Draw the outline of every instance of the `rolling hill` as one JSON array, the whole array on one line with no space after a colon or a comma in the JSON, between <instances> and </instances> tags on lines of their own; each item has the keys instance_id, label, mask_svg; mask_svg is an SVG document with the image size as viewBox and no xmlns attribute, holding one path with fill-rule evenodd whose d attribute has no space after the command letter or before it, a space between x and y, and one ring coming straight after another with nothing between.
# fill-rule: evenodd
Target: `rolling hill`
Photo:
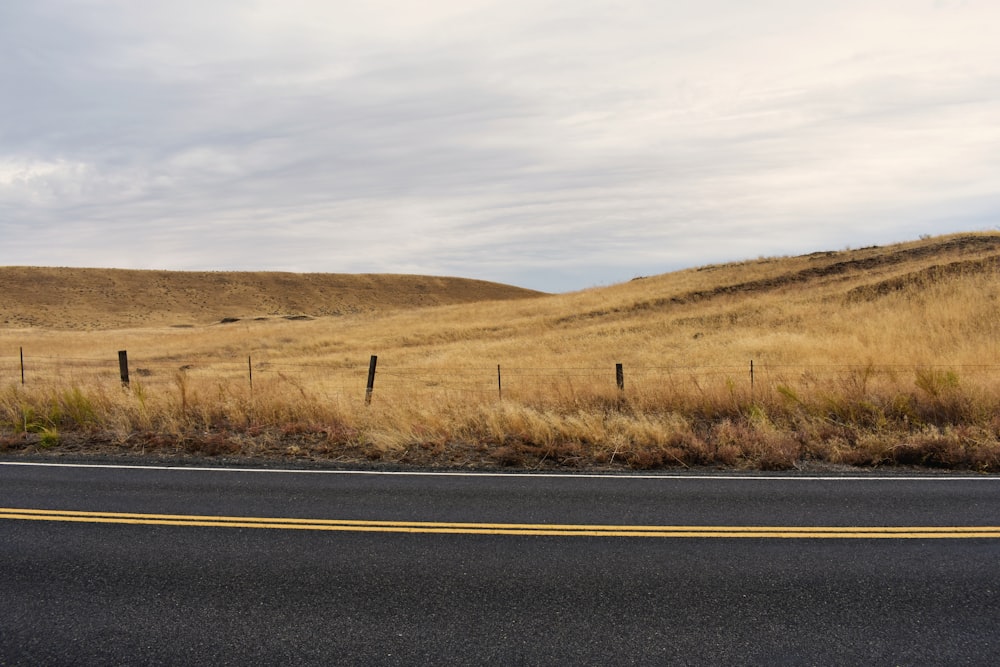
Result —
<instances>
[{"instance_id":1,"label":"rolling hill","mask_svg":"<svg viewBox=\"0 0 1000 667\"><path fill-rule=\"evenodd\" d=\"M297 317L319 317L482 301L532 298L540 293L508 285L460 278L381 274L303 274L272 272L185 272L76 268L0 267L0 327L67 329L97 329L197 325L244 318Z\"/></svg>"},{"instance_id":2,"label":"rolling hill","mask_svg":"<svg viewBox=\"0 0 1000 667\"><path fill-rule=\"evenodd\" d=\"M35 452L77 447L84 451L283 457L312 460L379 461L417 465L485 465L653 468L714 465L773 469L820 465L916 465L1000 471L1000 233L967 233L889 245L707 265L566 294L546 295L504 286L454 279L389 276L127 272L72 269L0 269L0 383L0 449ZM127 350L137 378L130 391L121 392L117 351ZM372 354L379 358L373 402L366 391ZM240 326L216 326L240 317Z\"/></svg>"}]
</instances>

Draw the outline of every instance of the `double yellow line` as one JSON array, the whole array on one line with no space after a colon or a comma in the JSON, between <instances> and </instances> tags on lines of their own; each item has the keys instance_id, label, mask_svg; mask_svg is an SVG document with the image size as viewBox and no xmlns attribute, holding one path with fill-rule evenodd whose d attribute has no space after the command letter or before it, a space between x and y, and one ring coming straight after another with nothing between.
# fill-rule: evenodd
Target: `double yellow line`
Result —
<instances>
[{"instance_id":1,"label":"double yellow line","mask_svg":"<svg viewBox=\"0 0 1000 667\"><path fill-rule=\"evenodd\" d=\"M617 537L702 538L913 539L1000 538L1000 527L960 526L909 527L845 526L830 527L804 526L666 526L531 524L447 522L338 520L212 516L74 511L13 508L0 508L0 519L88 523L238 528L260 528L290 530L452 534Z\"/></svg>"}]
</instances>

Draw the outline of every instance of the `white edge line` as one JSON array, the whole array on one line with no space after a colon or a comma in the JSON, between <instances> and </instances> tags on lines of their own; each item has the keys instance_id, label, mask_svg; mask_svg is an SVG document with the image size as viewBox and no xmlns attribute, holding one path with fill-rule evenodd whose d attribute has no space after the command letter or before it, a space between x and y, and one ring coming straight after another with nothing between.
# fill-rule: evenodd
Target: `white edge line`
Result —
<instances>
[{"instance_id":1,"label":"white edge line","mask_svg":"<svg viewBox=\"0 0 1000 667\"><path fill-rule=\"evenodd\" d=\"M719 475L708 472L702 475L684 474L577 473L489 472L465 471L389 471L367 470L315 469L259 468L100 464L0 461L0 466L45 467L167 471L253 473L395 476L461 477L489 477L523 479L543 478L550 479L594 478L624 480L649 479L676 480L734 480L757 481L781 480L786 481L962 481L979 480L1000 481L1000 475L957 476L939 475L778 475L737 475L727 474Z\"/></svg>"}]
</instances>

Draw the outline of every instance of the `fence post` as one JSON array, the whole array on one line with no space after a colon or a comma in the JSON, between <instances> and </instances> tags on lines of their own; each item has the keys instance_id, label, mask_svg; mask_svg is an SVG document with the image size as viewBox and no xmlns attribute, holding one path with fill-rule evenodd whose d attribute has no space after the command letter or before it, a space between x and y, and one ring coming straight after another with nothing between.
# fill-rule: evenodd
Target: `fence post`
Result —
<instances>
[{"instance_id":1,"label":"fence post","mask_svg":"<svg viewBox=\"0 0 1000 667\"><path fill-rule=\"evenodd\" d=\"M501 371L501 367L498 363L497 368L498 395L499 399L502 401L502 392Z\"/></svg>"},{"instance_id":2,"label":"fence post","mask_svg":"<svg viewBox=\"0 0 1000 667\"><path fill-rule=\"evenodd\" d=\"M252 397L253 391L253 385L252 362L252 355L248 355L248 367L249 385Z\"/></svg>"},{"instance_id":3,"label":"fence post","mask_svg":"<svg viewBox=\"0 0 1000 667\"><path fill-rule=\"evenodd\" d=\"M750 377L751 393L751 397L753 396L754 388L754 364L752 358L750 361Z\"/></svg>"},{"instance_id":4,"label":"fence post","mask_svg":"<svg viewBox=\"0 0 1000 667\"><path fill-rule=\"evenodd\" d=\"M374 387L374 383L377 361L377 355L371 355L370 361L365 400L366 405L370 404Z\"/></svg>"},{"instance_id":5,"label":"fence post","mask_svg":"<svg viewBox=\"0 0 1000 667\"><path fill-rule=\"evenodd\" d=\"M124 388L128 388L130 384L127 355L127 351L121 349L118 353L121 383Z\"/></svg>"},{"instance_id":6,"label":"fence post","mask_svg":"<svg viewBox=\"0 0 1000 667\"><path fill-rule=\"evenodd\" d=\"M25 374L24 363L23 346L19 348L20 357L20 361L21 383L23 387L25 384Z\"/></svg>"},{"instance_id":7,"label":"fence post","mask_svg":"<svg viewBox=\"0 0 1000 667\"><path fill-rule=\"evenodd\" d=\"M624 382L623 363L616 363L616 380L617 386L620 391L624 391Z\"/></svg>"}]
</instances>

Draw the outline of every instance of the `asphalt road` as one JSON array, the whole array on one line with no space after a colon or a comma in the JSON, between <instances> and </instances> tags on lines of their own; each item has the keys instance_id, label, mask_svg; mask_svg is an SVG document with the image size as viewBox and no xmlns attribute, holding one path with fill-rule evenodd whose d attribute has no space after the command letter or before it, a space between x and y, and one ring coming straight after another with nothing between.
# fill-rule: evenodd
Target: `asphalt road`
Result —
<instances>
[{"instance_id":1,"label":"asphalt road","mask_svg":"<svg viewBox=\"0 0 1000 667\"><path fill-rule=\"evenodd\" d=\"M634 476L432 475L24 466L0 465L0 665L85 664L582 664L605 665L722 664L997 664L1000 640L1000 477L976 477ZM676 530L725 527L741 537L679 537ZM968 527L995 527L986 537L962 537ZM573 534L581 526L604 526L602 534ZM622 537L641 525L655 537Z\"/></svg>"}]
</instances>

